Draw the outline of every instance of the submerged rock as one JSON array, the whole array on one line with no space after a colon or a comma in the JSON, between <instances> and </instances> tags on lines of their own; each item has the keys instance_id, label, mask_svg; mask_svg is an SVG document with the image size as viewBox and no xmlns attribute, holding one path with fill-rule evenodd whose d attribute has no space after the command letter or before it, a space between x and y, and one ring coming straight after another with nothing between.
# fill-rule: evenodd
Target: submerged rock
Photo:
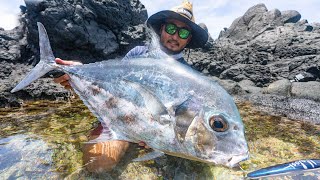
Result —
<instances>
[{"instance_id":1,"label":"submerged rock","mask_svg":"<svg viewBox=\"0 0 320 180\"><path fill-rule=\"evenodd\" d=\"M299 159L319 158L319 138L320 126L305 122L293 121L283 117L271 116L257 110L247 103L238 104L241 115L246 126L246 133L249 144L251 157L246 161L240 163L241 168L227 168L170 156L166 156L145 162L131 162L135 158L151 151L135 145L130 146L125 155L117 166L111 172L89 173L87 164L83 164L83 150L81 145L88 141L87 134L92 133L92 129L95 123L95 118L85 106L76 99L68 103L55 101L35 101L24 104L24 108L16 109L3 109L0 119L0 134L7 138L0 138L0 156L1 162L0 167L1 177L30 177L61 179L65 178L72 179L170 179L178 178L211 179L242 179L247 173L264 167L292 161ZM315 174L308 172L302 177L311 178L320 176L319 172ZM96 150L96 157L108 149L108 145ZM287 179L302 179L291 174ZM19 134L20 133L32 134L32 137ZM93 157L92 163L98 164Z\"/></svg>"},{"instance_id":2,"label":"submerged rock","mask_svg":"<svg viewBox=\"0 0 320 180\"><path fill-rule=\"evenodd\" d=\"M2 178L7 179L15 179L21 177L28 179L37 179L48 178L49 175L51 179L52 178L59 178L59 175L56 171L55 173L53 168L48 165L52 163L52 159L53 151L47 143L41 139L36 138L31 136L18 134L19 135L12 136L5 138L0 139L1 147L0 158L1 162L0 167L0 173Z\"/></svg>"}]
</instances>

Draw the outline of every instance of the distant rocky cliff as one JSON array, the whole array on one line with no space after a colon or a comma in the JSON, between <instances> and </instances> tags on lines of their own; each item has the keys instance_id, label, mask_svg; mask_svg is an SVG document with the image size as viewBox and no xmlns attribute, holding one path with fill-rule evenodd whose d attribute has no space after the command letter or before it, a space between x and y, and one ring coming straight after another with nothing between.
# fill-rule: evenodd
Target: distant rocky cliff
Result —
<instances>
[{"instance_id":1,"label":"distant rocky cliff","mask_svg":"<svg viewBox=\"0 0 320 180\"><path fill-rule=\"evenodd\" d=\"M252 80L257 87L264 87L277 80L282 79L288 79L293 80L297 74L302 74L303 78L299 81L320 81L320 24L308 24L307 20L300 20L301 16L297 11L286 11L282 12L276 9L269 12L263 3L250 8L243 16L236 19L229 28L221 32L219 38L208 49L201 51L199 55L206 53L201 56L207 59L204 61L200 58L195 58L190 60L197 68L210 74L225 79L230 79L238 82L244 80Z\"/></svg>"},{"instance_id":2,"label":"distant rocky cliff","mask_svg":"<svg viewBox=\"0 0 320 180\"><path fill-rule=\"evenodd\" d=\"M214 77L218 81L234 95L239 96L265 108L269 111L272 109L278 114L284 115L293 118L309 118L320 123L320 107L318 102L320 102L320 23L309 24L307 20L300 20L301 16L299 12L293 10L287 11L280 11L276 9L268 11L264 4L258 4L248 9L244 15L234 20L230 27L223 30L217 40L209 42L205 48L191 51L189 61L196 69ZM304 111L309 111L307 117Z\"/></svg>"},{"instance_id":3,"label":"distant rocky cliff","mask_svg":"<svg viewBox=\"0 0 320 180\"><path fill-rule=\"evenodd\" d=\"M263 3L252 7L242 16L234 20L231 26L222 31L218 39L208 41L205 48L188 51L185 57L192 66L220 82L237 100L248 100L275 113L298 119L305 119L315 122L320 115L320 23L309 24L307 20L301 20L300 12L294 11L269 10ZM70 93L52 82L51 78L44 78L33 85L13 95L9 92L13 87L38 61L38 35L36 25L37 20L42 22L47 29L55 56L67 59L76 59L86 63L123 56L134 46L144 44L146 39L144 23L147 18L147 11L139 0L70 0L66 1L60 0L47 0L43 1L26 1L26 7L21 7L22 12L19 26L10 31L0 30L0 107L11 106L19 106L22 99L53 99L69 97Z\"/></svg>"}]
</instances>

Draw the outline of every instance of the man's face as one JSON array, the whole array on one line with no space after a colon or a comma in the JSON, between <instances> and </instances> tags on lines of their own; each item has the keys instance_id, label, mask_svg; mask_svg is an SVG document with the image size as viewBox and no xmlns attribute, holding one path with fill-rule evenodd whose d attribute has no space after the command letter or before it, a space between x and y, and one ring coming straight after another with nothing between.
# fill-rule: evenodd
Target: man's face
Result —
<instances>
[{"instance_id":1,"label":"man's face","mask_svg":"<svg viewBox=\"0 0 320 180\"><path fill-rule=\"evenodd\" d=\"M160 35L160 40L161 44L165 47L169 54L175 54L181 52L190 41L191 39L191 33L187 39L183 39L179 37L178 32L178 31L172 35L168 34L165 30L165 24L161 26ZM165 22L170 23L175 25L179 28L192 29L183 22L180 21L175 19L169 19Z\"/></svg>"}]
</instances>

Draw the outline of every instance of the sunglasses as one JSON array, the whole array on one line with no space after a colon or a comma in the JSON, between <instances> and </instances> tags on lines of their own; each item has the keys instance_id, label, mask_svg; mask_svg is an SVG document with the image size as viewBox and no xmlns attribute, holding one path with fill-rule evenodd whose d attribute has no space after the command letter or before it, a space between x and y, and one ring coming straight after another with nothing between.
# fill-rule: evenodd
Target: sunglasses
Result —
<instances>
[{"instance_id":1,"label":"sunglasses","mask_svg":"<svg viewBox=\"0 0 320 180\"><path fill-rule=\"evenodd\" d=\"M191 31L183 27L182 28L178 27L174 24L170 23L168 23L165 25L165 29L166 33L171 34L169 35L174 35L178 30L178 34L181 39L186 39L191 35Z\"/></svg>"}]
</instances>

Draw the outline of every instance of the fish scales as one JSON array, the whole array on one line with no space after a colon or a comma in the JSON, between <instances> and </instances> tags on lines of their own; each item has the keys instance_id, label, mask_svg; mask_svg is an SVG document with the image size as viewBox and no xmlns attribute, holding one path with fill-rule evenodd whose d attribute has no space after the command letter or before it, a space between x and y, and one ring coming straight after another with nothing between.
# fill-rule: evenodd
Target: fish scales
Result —
<instances>
[{"instance_id":1,"label":"fish scales","mask_svg":"<svg viewBox=\"0 0 320 180\"><path fill-rule=\"evenodd\" d=\"M181 66L178 62L172 62L168 64L167 62L157 62L153 59L141 58L143 59L138 58L131 62L119 62L119 60L113 60L113 62L110 60L103 63L101 61L102 66L98 68L94 68L94 64L90 65L85 65L80 69L86 72L85 75L91 78L103 81L116 82L120 79L125 79L131 81L136 82L154 89L154 91L160 91L154 94L161 95L163 96L160 98L166 98L169 93L172 97L176 95L182 96L187 93L179 93L184 91L188 92L189 91L201 92L201 94L205 94L211 98L217 98L222 97L227 92L219 86L214 86L210 87L212 82L205 77L201 77L199 74L189 75L191 80L186 80L188 73L192 73L190 68ZM217 99L214 103L212 100L212 104L221 103L227 103L222 99ZM186 76L177 76L175 71L180 71L180 73L185 73ZM81 74L79 69L73 68L76 74ZM143 69L152 68L152 73L148 73L150 72ZM231 109L233 108L233 104L229 104ZM170 96L169 102L172 98ZM109 71L105 71L106 68ZM74 73L71 70L70 73ZM163 92L167 92L164 95ZM202 79L206 79L208 80L201 80ZM224 106L219 106L224 108ZM171 86L175 85L175 87ZM159 86L161 87L159 90Z\"/></svg>"},{"instance_id":2,"label":"fish scales","mask_svg":"<svg viewBox=\"0 0 320 180\"><path fill-rule=\"evenodd\" d=\"M54 58L46 32L42 24L38 22L40 54L41 59L39 63L11 92L20 90L49 71L55 69L60 70L70 75L70 84L89 109L99 120L103 127L103 133L94 141L123 140L134 142L143 141L156 151L149 156L155 157L164 153L180 157L212 164L219 164L231 167L248 158L248 148L244 133L244 126L236 106L231 96L219 85L214 81L189 67L176 61L156 50L142 57L127 59L111 60L89 64L72 66L55 65Z\"/></svg>"}]
</instances>

